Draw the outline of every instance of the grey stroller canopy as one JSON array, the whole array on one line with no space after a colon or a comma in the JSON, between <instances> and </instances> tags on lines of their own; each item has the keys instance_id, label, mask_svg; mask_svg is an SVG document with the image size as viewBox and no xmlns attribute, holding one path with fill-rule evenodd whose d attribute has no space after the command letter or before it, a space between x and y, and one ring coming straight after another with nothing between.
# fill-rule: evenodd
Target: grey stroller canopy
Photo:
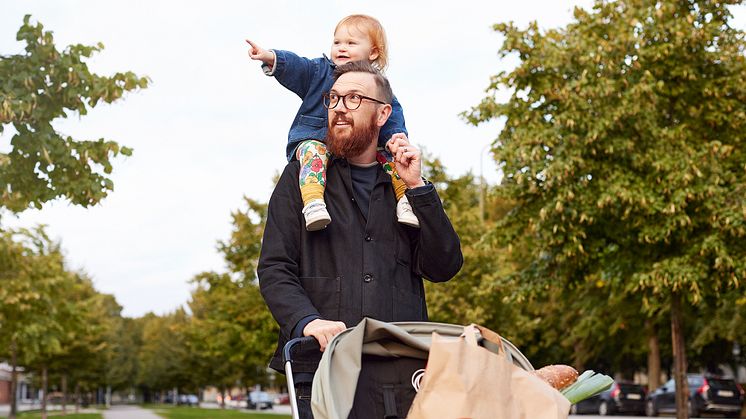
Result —
<instances>
[{"instance_id":1,"label":"grey stroller canopy","mask_svg":"<svg viewBox=\"0 0 746 419\"><path fill-rule=\"evenodd\" d=\"M387 323L367 318L361 321L358 325L339 334L327 346L315 375L312 390L312 408L315 419L347 419L352 409L364 359L363 355L377 357L396 359L408 358L422 360L427 360L433 331L444 337L457 338L463 334L464 327L460 325L425 322L403 322ZM508 340L501 338L506 355L516 366L532 372L533 367L526 357ZM497 354L498 347L485 339L482 346Z\"/></svg>"}]
</instances>

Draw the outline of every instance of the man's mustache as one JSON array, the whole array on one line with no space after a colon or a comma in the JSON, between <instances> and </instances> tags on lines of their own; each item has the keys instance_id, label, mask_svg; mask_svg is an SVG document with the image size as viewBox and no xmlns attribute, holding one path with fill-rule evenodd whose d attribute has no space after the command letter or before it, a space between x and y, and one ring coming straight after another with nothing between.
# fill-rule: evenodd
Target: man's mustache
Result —
<instances>
[{"instance_id":1,"label":"man's mustache","mask_svg":"<svg viewBox=\"0 0 746 419\"><path fill-rule=\"evenodd\" d=\"M353 124L353 123L352 119L349 119L345 117L341 116L335 116L332 120L332 125L336 125L339 122L347 123L351 125Z\"/></svg>"}]
</instances>

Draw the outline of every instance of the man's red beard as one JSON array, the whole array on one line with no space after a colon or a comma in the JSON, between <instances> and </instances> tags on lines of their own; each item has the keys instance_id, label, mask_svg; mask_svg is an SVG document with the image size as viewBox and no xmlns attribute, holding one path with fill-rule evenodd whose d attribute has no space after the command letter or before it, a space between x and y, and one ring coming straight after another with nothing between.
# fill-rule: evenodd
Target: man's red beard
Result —
<instances>
[{"instance_id":1,"label":"man's red beard","mask_svg":"<svg viewBox=\"0 0 746 419\"><path fill-rule=\"evenodd\" d=\"M367 123L357 126L354 122L352 118L346 118L336 113L334 117L330 122L327 135L327 149L335 156L345 158L355 157L359 156L370 147L371 143L377 141L379 129L376 125L376 115L374 112ZM338 121L348 122L351 133L337 134L335 128Z\"/></svg>"}]
</instances>

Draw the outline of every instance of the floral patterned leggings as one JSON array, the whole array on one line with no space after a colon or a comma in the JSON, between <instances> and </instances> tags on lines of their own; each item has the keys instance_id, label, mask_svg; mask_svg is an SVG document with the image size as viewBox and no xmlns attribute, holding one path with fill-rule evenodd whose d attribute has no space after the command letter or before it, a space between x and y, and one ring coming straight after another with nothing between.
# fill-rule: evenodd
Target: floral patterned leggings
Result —
<instances>
[{"instance_id":1,"label":"floral patterned leggings","mask_svg":"<svg viewBox=\"0 0 746 419\"><path fill-rule=\"evenodd\" d=\"M299 182L304 206L311 201L316 199L323 200L324 192L326 181L326 171L329 158L329 154L325 144L316 140L307 140L299 144L296 152L296 156L300 163L300 167ZM382 166L385 172L391 176L397 201L402 197L406 189L406 186L397 173L393 161L393 157L389 151L385 149L379 149L377 155L377 160Z\"/></svg>"}]
</instances>

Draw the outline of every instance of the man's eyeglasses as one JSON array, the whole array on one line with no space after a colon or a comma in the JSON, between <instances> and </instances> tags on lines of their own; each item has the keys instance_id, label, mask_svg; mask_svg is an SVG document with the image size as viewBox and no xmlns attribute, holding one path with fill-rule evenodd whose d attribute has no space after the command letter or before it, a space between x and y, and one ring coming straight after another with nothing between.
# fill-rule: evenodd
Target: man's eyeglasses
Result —
<instances>
[{"instance_id":1,"label":"man's eyeglasses","mask_svg":"<svg viewBox=\"0 0 746 419\"><path fill-rule=\"evenodd\" d=\"M323 93L323 104L328 109L333 109L342 101L348 110L355 110L359 108L364 98L365 99L381 104L386 105L386 103L377 99L354 93L350 93L346 95L339 95L335 93Z\"/></svg>"}]
</instances>

